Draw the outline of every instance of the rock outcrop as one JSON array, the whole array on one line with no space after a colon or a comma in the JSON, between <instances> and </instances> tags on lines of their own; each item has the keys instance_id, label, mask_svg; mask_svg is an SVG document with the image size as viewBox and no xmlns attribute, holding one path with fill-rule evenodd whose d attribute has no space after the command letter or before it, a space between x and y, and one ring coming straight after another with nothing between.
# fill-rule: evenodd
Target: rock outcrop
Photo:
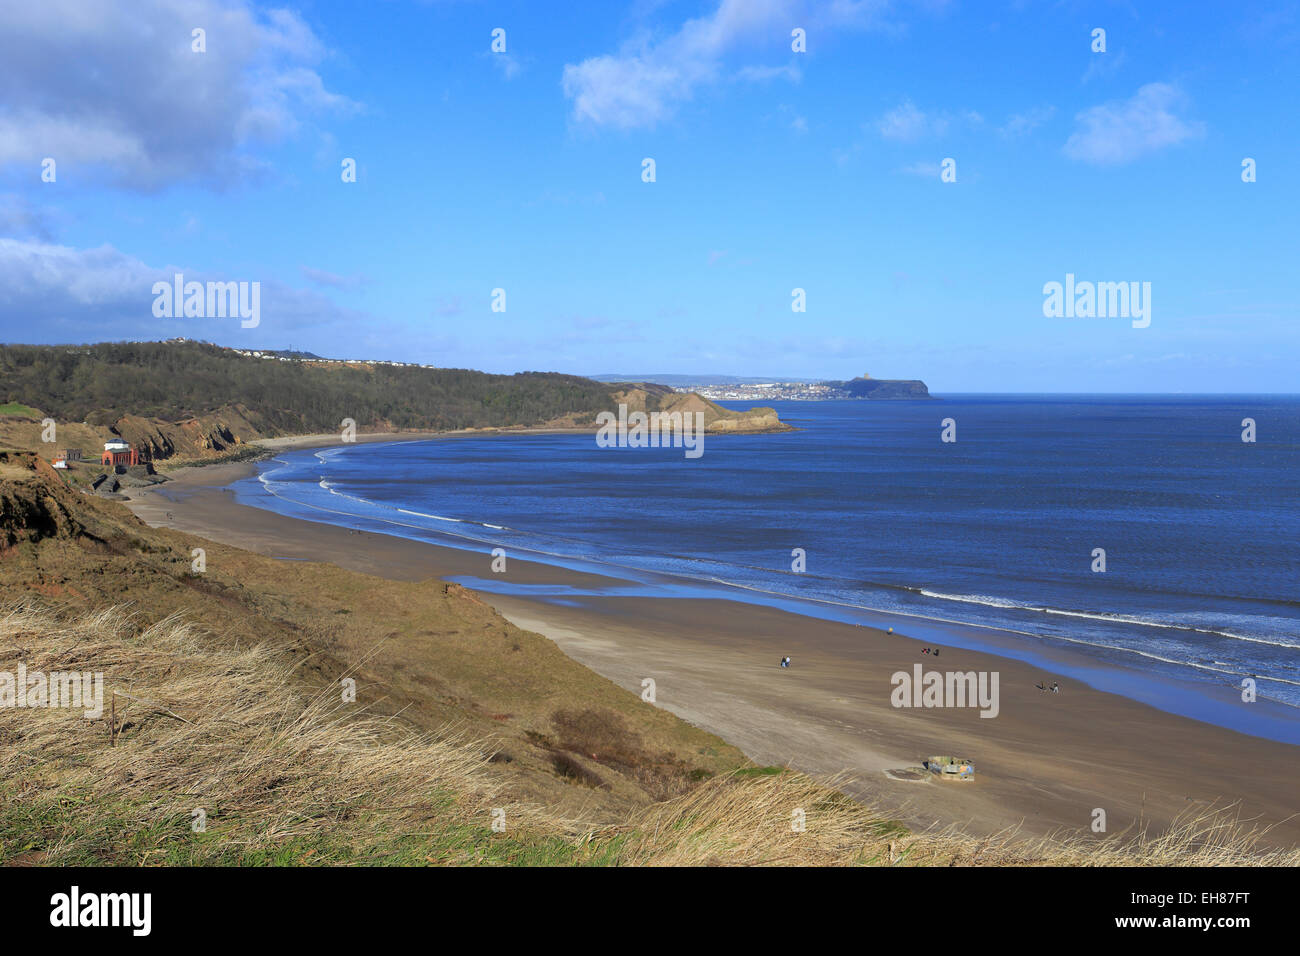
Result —
<instances>
[{"instance_id":1,"label":"rock outcrop","mask_svg":"<svg viewBox=\"0 0 1300 956\"><path fill-rule=\"evenodd\" d=\"M34 541L49 537L76 537L84 534L85 528L77 516L77 509L71 496L76 493L67 490L54 469L36 454L23 452L0 452L0 548L9 548L23 541Z\"/></svg>"},{"instance_id":2,"label":"rock outcrop","mask_svg":"<svg viewBox=\"0 0 1300 956\"><path fill-rule=\"evenodd\" d=\"M626 404L629 411L672 413L703 413L706 433L753 433L787 431L791 428L780 420L775 410L769 407L757 407L742 411L732 411L695 393L678 392L670 387L651 383L630 383L615 386L612 396L616 404Z\"/></svg>"}]
</instances>

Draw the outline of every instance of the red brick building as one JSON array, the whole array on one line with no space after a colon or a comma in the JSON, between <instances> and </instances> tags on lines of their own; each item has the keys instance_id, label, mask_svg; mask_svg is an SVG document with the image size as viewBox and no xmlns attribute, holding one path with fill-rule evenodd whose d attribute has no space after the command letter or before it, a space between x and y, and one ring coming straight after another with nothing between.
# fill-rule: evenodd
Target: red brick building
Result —
<instances>
[{"instance_id":1,"label":"red brick building","mask_svg":"<svg viewBox=\"0 0 1300 956\"><path fill-rule=\"evenodd\" d=\"M105 443L101 461L102 465L111 467L120 466L134 466L140 463L139 454L129 443L122 439L113 439Z\"/></svg>"}]
</instances>

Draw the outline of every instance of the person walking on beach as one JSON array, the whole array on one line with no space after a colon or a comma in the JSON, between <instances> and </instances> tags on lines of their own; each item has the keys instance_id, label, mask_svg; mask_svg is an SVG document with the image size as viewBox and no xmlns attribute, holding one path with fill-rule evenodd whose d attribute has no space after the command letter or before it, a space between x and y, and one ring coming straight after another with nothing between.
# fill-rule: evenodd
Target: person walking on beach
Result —
<instances>
[{"instance_id":1,"label":"person walking on beach","mask_svg":"<svg viewBox=\"0 0 1300 956\"><path fill-rule=\"evenodd\" d=\"M788 668L790 665L790 660L791 660L789 656L786 656L781 659L780 666L783 668Z\"/></svg>"}]
</instances>

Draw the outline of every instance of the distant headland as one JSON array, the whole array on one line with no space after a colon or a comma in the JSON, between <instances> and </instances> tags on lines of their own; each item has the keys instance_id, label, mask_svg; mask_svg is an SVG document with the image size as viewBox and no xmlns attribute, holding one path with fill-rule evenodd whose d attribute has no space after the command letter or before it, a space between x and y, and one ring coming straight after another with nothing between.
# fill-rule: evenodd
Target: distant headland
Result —
<instances>
[{"instance_id":1,"label":"distant headland","mask_svg":"<svg viewBox=\"0 0 1300 956\"><path fill-rule=\"evenodd\" d=\"M680 392L691 392L713 401L825 400L832 399L906 400L927 400L932 398L925 383L920 380L875 379L866 374L849 380L802 380L774 377L701 376L662 374L649 376L597 375L593 379L604 382L651 381L670 386Z\"/></svg>"}]
</instances>

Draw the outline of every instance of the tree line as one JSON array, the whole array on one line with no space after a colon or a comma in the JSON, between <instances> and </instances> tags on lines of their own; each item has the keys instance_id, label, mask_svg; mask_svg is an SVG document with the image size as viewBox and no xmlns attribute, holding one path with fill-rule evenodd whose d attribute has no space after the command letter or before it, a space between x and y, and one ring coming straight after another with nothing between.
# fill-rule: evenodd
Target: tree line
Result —
<instances>
[{"instance_id":1,"label":"tree line","mask_svg":"<svg viewBox=\"0 0 1300 956\"><path fill-rule=\"evenodd\" d=\"M249 357L204 342L160 343L111 343L77 346L0 346L0 404L19 401L61 420L109 424L128 414L173 421L205 415L236 404L246 407L261 431L285 433L328 431L337 428L342 417L353 418L361 428L386 424L396 428L438 429L540 424L573 413L586 422L611 405L610 387L587 379L566 374L534 372L501 375L463 369L435 369L381 365L353 366Z\"/></svg>"}]
</instances>

